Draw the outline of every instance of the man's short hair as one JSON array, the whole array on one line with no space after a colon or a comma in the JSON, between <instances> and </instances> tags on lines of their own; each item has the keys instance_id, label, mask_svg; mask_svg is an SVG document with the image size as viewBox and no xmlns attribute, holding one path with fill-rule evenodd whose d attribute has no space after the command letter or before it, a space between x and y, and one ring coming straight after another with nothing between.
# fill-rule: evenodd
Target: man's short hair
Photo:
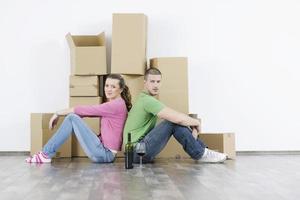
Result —
<instances>
[{"instance_id":1,"label":"man's short hair","mask_svg":"<svg viewBox=\"0 0 300 200\"><path fill-rule=\"evenodd\" d=\"M152 75L161 75L162 77L162 74L159 69L150 67L150 68L145 71L144 80L147 80L149 74Z\"/></svg>"}]
</instances>

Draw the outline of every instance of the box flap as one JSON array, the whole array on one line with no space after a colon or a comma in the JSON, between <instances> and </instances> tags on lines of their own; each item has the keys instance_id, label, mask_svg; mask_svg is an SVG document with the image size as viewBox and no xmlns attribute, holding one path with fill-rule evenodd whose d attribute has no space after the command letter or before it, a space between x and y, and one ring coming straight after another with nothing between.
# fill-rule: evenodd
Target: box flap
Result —
<instances>
[{"instance_id":1,"label":"box flap","mask_svg":"<svg viewBox=\"0 0 300 200\"><path fill-rule=\"evenodd\" d=\"M66 36L67 41L70 47L70 48L81 47L104 47L105 45L105 32L103 32L98 35L71 35L69 32Z\"/></svg>"},{"instance_id":2,"label":"box flap","mask_svg":"<svg viewBox=\"0 0 300 200\"><path fill-rule=\"evenodd\" d=\"M74 42L71 34L69 33L65 36L70 48L75 48L76 46Z\"/></svg>"},{"instance_id":3,"label":"box flap","mask_svg":"<svg viewBox=\"0 0 300 200\"><path fill-rule=\"evenodd\" d=\"M97 35L99 42L99 44L102 46L106 46L105 33L106 32L101 32L103 33L98 34L98 37Z\"/></svg>"}]
</instances>

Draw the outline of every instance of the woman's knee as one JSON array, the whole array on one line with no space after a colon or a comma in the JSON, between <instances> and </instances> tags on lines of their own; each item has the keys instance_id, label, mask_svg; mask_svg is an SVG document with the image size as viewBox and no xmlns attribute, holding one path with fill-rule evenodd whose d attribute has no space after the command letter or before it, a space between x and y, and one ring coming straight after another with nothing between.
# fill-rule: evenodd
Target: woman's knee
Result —
<instances>
[{"instance_id":1,"label":"woman's knee","mask_svg":"<svg viewBox=\"0 0 300 200\"><path fill-rule=\"evenodd\" d=\"M71 113L67 115L66 118L67 119L71 119L69 120L76 119L80 118L78 115L74 113Z\"/></svg>"}]
</instances>

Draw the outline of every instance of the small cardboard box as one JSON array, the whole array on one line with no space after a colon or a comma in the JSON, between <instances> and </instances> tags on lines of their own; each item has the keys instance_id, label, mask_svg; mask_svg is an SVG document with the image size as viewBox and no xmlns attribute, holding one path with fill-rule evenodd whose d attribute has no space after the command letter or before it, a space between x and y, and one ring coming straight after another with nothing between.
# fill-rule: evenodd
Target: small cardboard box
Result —
<instances>
[{"instance_id":1,"label":"small cardboard box","mask_svg":"<svg viewBox=\"0 0 300 200\"><path fill-rule=\"evenodd\" d=\"M208 147L210 149L223 153L227 154L229 159L234 159L236 158L235 143L235 134L233 133L203 133L199 134L199 139L201 139Z\"/></svg>"},{"instance_id":2,"label":"small cardboard box","mask_svg":"<svg viewBox=\"0 0 300 200\"><path fill-rule=\"evenodd\" d=\"M165 57L161 58L154 58L150 59L150 67L154 67L159 69L162 74L162 83L158 97L158 99L168 107L180 112L187 114L189 113L188 78L188 63L187 58L183 57ZM176 101L177 98L180 98L180 100Z\"/></svg>"},{"instance_id":3,"label":"small cardboard box","mask_svg":"<svg viewBox=\"0 0 300 200\"><path fill-rule=\"evenodd\" d=\"M136 75L122 75L124 79L126 84L129 88L132 100L132 104L134 104L136 99L137 99L138 95L143 91L144 85L144 76Z\"/></svg>"},{"instance_id":4,"label":"small cardboard box","mask_svg":"<svg viewBox=\"0 0 300 200\"><path fill-rule=\"evenodd\" d=\"M98 35L71 35L69 32L66 36L70 49L71 63L71 75L98 75L107 74L106 51L105 37L105 33L103 32Z\"/></svg>"},{"instance_id":5,"label":"small cardboard box","mask_svg":"<svg viewBox=\"0 0 300 200\"><path fill-rule=\"evenodd\" d=\"M64 119L64 117L60 117L58 122L54 129L53 130L49 130L49 122L53 114L54 113L31 113L31 146L30 151L31 155L32 155L37 152L42 150L43 147L58 129ZM57 151L55 157L71 157L71 136Z\"/></svg>"},{"instance_id":6,"label":"small cardboard box","mask_svg":"<svg viewBox=\"0 0 300 200\"><path fill-rule=\"evenodd\" d=\"M72 107L80 105L94 105L99 104L102 102L102 98L100 97L70 97L69 106L70 107ZM73 135L72 138L72 156L81 157L86 157L86 155L82 148L81 147L75 135ZM94 117L96 118L83 118L86 123L93 131L96 135L98 135L100 131L100 118L98 117Z\"/></svg>"},{"instance_id":7,"label":"small cardboard box","mask_svg":"<svg viewBox=\"0 0 300 200\"><path fill-rule=\"evenodd\" d=\"M85 97L92 96L99 96L99 91L100 89L98 76L70 76L70 96L74 97L75 96L81 96Z\"/></svg>"},{"instance_id":8,"label":"small cardboard box","mask_svg":"<svg viewBox=\"0 0 300 200\"><path fill-rule=\"evenodd\" d=\"M111 64L110 73L132 74L137 75L144 75L146 67L146 53L147 31L147 17L143 14L113 14L112 37L112 43Z\"/></svg>"}]
</instances>

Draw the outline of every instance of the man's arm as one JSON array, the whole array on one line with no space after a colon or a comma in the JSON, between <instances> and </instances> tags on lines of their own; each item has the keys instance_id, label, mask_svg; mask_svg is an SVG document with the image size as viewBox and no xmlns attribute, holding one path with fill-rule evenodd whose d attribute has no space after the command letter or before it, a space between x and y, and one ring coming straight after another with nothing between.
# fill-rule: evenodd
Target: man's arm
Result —
<instances>
[{"instance_id":1,"label":"man's arm","mask_svg":"<svg viewBox=\"0 0 300 200\"><path fill-rule=\"evenodd\" d=\"M193 126L198 127L200 126L200 122L196 119L192 118L185 114L179 112L167 107L164 107L157 115L159 118L167 120L176 124L178 124L184 126Z\"/></svg>"}]
</instances>

